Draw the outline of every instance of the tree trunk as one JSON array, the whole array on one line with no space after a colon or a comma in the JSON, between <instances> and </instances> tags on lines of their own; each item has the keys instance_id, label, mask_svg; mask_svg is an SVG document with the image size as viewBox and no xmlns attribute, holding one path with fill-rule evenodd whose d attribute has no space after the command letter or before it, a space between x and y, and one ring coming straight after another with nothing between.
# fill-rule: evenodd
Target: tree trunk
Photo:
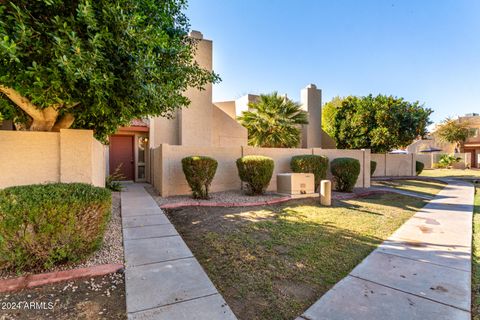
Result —
<instances>
[{"instance_id":1,"label":"tree trunk","mask_svg":"<svg viewBox=\"0 0 480 320\"><path fill-rule=\"evenodd\" d=\"M25 130L36 131L58 131L61 129L67 129L74 123L74 116L70 113L65 113L63 116L59 117L59 110L76 106L77 104L67 107L58 104L49 106L47 108L41 109L36 106L28 99L12 88L0 85L0 93L2 93L10 99L14 104L28 115L32 119L27 124L16 124L16 128L20 129L24 128Z\"/></svg>"}]
</instances>

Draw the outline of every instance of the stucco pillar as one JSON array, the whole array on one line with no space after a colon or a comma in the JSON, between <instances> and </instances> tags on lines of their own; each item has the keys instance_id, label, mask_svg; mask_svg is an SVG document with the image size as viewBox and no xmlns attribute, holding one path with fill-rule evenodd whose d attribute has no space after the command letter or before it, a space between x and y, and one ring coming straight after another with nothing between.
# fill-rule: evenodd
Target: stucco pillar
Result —
<instances>
[{"instance_id":1,"label":"stucco pillar","mask_svg":"<svg viewBox=\"0 0 480 320\"><path fill-rule=\"evenodd\" d=\"M178 111L179 130L179 144L186 146L211 146L212 144L213 106L212 99L212 83L205 84L204 90L189 88L184 95L189 98L191 102L189 106ZM212 71L212 41L204 39L202 33L196 31L192 31L189 36L198 40L195 59L200 66L207 70Z\"/></svg>"},{"instance_id":2,"label":"stucco pillar","mask_svg":"<svg viewBox=\"0 0 480 320\"><path fill-rule=\"evenodd\" d=\"M322 146L321 141L321 105L322 101L321 94L321 90L317 89L316 84L310 84L305 88L301 90L301 99L302 109L308 113L309 124L303 126L302 131L302 148L313 148Z\"/></svg>"}]
</instances>

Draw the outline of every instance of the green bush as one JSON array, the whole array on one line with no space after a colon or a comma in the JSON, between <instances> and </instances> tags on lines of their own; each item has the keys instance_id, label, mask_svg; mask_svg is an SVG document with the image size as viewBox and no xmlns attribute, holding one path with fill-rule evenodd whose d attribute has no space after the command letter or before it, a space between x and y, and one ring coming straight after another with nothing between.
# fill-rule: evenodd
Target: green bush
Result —
<instances>
[{"instance_id":1,"label":"green bush","mask_svg":"<svg viewBox=\"0 0 480 320\"><path fill-rule=\"evenodd\" d=\"M416 174L419 175L420 175L424 168L424 163L420 162L421 161L416 161L415 166L416 164Z\"/></svg>"},{"instance_id":2,"label":"green bush","mask_svg":"<svg viewBox=\"0 0 480 320\"><path fill-rule=\"evenodd\" d=\"M38 268L48 268L58 263L81 260L94 251L100 246L107 221L110 217L111 199L111 194L110 190L81 183L54 183L13 187L0 190L0 269L10 269L18 272Z\"/></svg>"},{"instance_id":3,"label":"green bush","mask_svg":"<svg viewBox=\"0 0 480 320\"><path fill-rule=\"evenodd\" d=\"M377 166L377 162L375 161L370 161L370 173L372 177L375 171Z\"/></svg>"},{"instance_id":4,"label":"green bush","mask_svg":"<svg viewBox=\"0 0 480 320\"><path fill-rule=\"evenodd\" d=\"M352 192L357 180L360 173L360 163L357 159L349 158L336 158L331 163L331 171L336 186L336 190L343 192Z\"/></svg>"},{"instance_id":5,"label":"green bush","mask_svg":"<svg viewBox=\"0 0 480 320\"><path fill-rule=\"evenodd\" d=\"M461 162L462 158L461 157L457 157L453 154L441 154L440 157L440 159L438 163L445 168L451 168L453 164L460 162Z\"/></svg>"},{"instance_id":6,"label":"green bush","mask_svg":"<svg viewBox=\"0 0 480 320\"><path fill-rule=\"evenodd\" d=\"M315 181L315 190L318 190L321 180L326 178L326 175L328 167L328 158L324 156L316 155L300 155L296 156L293 156L290 163L291 170L296 173L313 173Z\"/></svg>"},{"instance_id":7,"label":"green bush","mask_svg":"<svg viewBox=\"0 0 480 320\"><path fill-rule=\"evenodd\" d=\"M209 157L203 156L191 156L182 159L182 167L187 181L192 191L193 198L200 199L209 199L209 188L211 184L217 169L218 163L215 159Z\"/></svg>"},{"instance_id":8,"label":"green bush","mask_svg":"<svg viewBox=\"0 0 480 320\"><path fill-rule=\"evenodd\" d=\"M48 268L55 264L64 262L81 260L98 248L101 243L106 224L110 216L111 200L111 193L108 189L95 187L87 184L75 183L70 184L56 183L51 184L20 186L7 188L0 191L0 269L14 270L18 272L40 268Z\"/></svg>"},{"instance_id":9,"label":"green bush","mask_svg":"<svg viewBox=\"0 0 480 320\"><path fill-rule=\"evenodd\" d=\"M244 157L237 159L236 163L241 181L245 182L247 187L247 194L254 195L263 194L268 186L272 177L273 172L274 168L274 162L271 158L263 156L244 156Z\"/></svg>"}]
</instances>

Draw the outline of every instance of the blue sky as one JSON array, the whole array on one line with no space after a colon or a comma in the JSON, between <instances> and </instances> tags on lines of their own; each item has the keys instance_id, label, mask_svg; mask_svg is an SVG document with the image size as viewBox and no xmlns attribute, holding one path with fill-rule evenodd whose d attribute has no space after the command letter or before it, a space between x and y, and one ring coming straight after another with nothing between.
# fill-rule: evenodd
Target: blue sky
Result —
<instances>
[{"instance_id":1,"label":"blue sky","mask_svg":"<svg viewBox=\"0 0 480 320\"><path fill-rule=\"evenodd\" d=\"M201 31L206 39L214 40L214 69L222 78L222 82L214 86L214 101L235 99L247 93L266 93L279 90L298 102L301 88L313 82L323 91L323 102L329 101L334 96L375 94L379 93L400 96L412 101L417 100L435 110L431 120L439 121L448 116L455 116L470 112L480 112L480 0L404 0L400 1L370 0L289 0L190 0L187 12L192 29Z\"/></svg>"}]
</instances>

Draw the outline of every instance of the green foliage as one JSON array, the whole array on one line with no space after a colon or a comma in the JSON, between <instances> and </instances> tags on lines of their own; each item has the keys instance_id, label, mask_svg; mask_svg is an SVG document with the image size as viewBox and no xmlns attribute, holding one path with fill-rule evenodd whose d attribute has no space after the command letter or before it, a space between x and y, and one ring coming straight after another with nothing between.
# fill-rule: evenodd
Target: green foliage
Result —
<instances>
[{"instance_id":1,"label":"green foliage","mask_svg":"<svg viewBox=\"0 0 480 320\"><path fill-rule=\"evenodd\" d=\"M335 96L331 101L324 104L322 108L322 127L327 134L332 137L333 137L335 132L335 128L334 124L335 124L336 111L339 110L342 104L344 98L342 98L338 96Z\"/></svg>"},{"instance_id":2,"label":"green foliage","mask_svg":"<svg viewBox=\"0 0 480 320\"><path fill-rule=\"evenodd\" d=\"M329 160L326 156L314 155L300 155L296 156L293 156L290 163L291 170L296 173L313 173L315 178L315 190L318 190L321 180L326 178Z\"/></svg>"},{"instance_id":3,"label":"green foliage","mask_svg":"<svg viewBox=\"0 0 480 320\"><path fill-rule=\"evenodd\" d=\"M457 149L459 145L467 140L472 134L472 132L468 122L460 122L456 120L450 118L446 118L436 129L434 133L435 136L439 137L440 140L444 142L456 144Z\"/></svg>"},{"instance_id":4,"label":"green foliage","mask_svg":"<svg viewBox=\"0 0 480 320\"><path fill-rule=\"evenodd\" d=\"M375 171L377 166L377 162L375 161L370 161L370 173L372 177Z\"/></svg>"},{"instance_id":5,"label":"green foliage","mask_svg":"<svg viewBox=\"0 0 480 320\"><path fill-rule=\"evenodd\" d=\"M121 169L122 165L121 163L110 176L109 174L106 178L105 185L106 188L111 190L112 191L120 192L123 188L122 184L119 181L125 179L125 176L121 173Z\"/></svg>"},{"instance_id":6,"label":"green foliage","mask_svg":"<svg viewBox=\"0 0 480 320\"><path fill-rule=\"evenodd\" d=\"M111 202L111 193L108 189L95 187L87 184L74 183L70 184L56 183L55 184L33 185L13 187L0 190L0 269L7 269L19 272L39 268L47 268L58 263L80 260L98 248L101 243L106 224L110 214Z\"/></svg>"},{"instance_id":7,"label":"green foliage","mask_svg":"<svg viewBox=\"0 0 480 320\"><path fill-rule=\"evenodd\" d=\"M272 177L274 168L274 162L271 158L263 156L245 156L241 158L237 159L236 163L240 179L246 183L247 191L248 194L253 195L263 194L268 186Z\"/></svg>"},{"instance_id":8,"label":"green foliage","mask_svg":"<svg viewBox=\"0 0 480 320\"><path fill-rule=\"evenodd\" d=\"M197 40L188 37L189 21L183 12L187 5L186 0L121 0L35 1L19 0L15 1L0 1L0 85L13 88L41 109L54 105L59 106L62 112L72 112L75 118L73 128L93 129L97 138L103 139L116 131L117 127L129 123L132 119L150 116L172 116L175 110L188 105L190 101L183 94L188 87L202 88L209 83L220 80L217 75L202 68L194 61ZM19 121L28 120L23 112L4 96L0 94L0 112Z\"/></svg>"},{"instance_id":9,"label":"green foliage","mask_svg":"<svg viewBox=\"0 0 480 320\"><path fill-rule=\"evenodd\" d=\"M440 157L439 162L438 162L441 168L447 168L451 167L454 163L457 163L461 161L463 159L460 157L455 157L455 155L451 154L441 154Z\"/></svg>"},{"instance_id":10,"label":"green foliage","mask_svg":"<svg viewBox=\"0 0 480 320\"><path fill-rule=\"evenodd\" d=\"M416 170L416 174L419 175L421 174L423 170L425 165L424 164L423 162L417 161L416 160L415 166Z\"/></svg>"},{"instance_id":11,"label":"green foliage","mask_svg":"<svg viewBox=\"0 0 480 320\"><path fill-rule=\"evenodd\" d=\"M209 199L209 188L212 182L218 166L218 162L214 159L209 157L203 156L191 156L182 159L182 168L185 175L187 181L192 191L193 198L198 199Z\"/></svg>"},{"instance_id":12,"label":"green foliage","mask_svg":"<svg viewBox=\"0 0 480 320\"><path fill-rule=\"evenodd\" d=\"M331 170L337 191L346 192L352 192L357 180L360 173L360 163L357 159L349 158L340 158L334 159L331 163Z\"/></svg>"},{"instance_id":13,"label":"green foliage","mask_svg":"<svg viewBox=\"0 0 480 320\"><path fill-rule=\"evenodd\" d=\"M308 124L308 117L306 112L301 109L301 105L286 98L281 96L276 92L269 94L262 94L257 102L249 103L249 111L242 112L242 116L238 117L239 122L248 129L248 141L249 145L259 147L267 147L288 148L297 147L300 142L300 125Z\"/></svg>"},{"instance_id":14,"label":"green foliage","mask_svg":"<svg viewBox=\"0 0 480 320\"><path fill-rule=\"evenodd\" d=\"M397 97L381 95L375 96L370 95L363 97L350 96L343 99L341 103L335 102L327 107L327 111L330 115L323 127L328 129L327 133L336 141L337 149L370 149L375 153L384 153L394 149L409 145L416 138L426 134L426 127L430 124L429 117L433 110L424 107L417 102L411 103Z\"/></svg>"}]
</instances>

